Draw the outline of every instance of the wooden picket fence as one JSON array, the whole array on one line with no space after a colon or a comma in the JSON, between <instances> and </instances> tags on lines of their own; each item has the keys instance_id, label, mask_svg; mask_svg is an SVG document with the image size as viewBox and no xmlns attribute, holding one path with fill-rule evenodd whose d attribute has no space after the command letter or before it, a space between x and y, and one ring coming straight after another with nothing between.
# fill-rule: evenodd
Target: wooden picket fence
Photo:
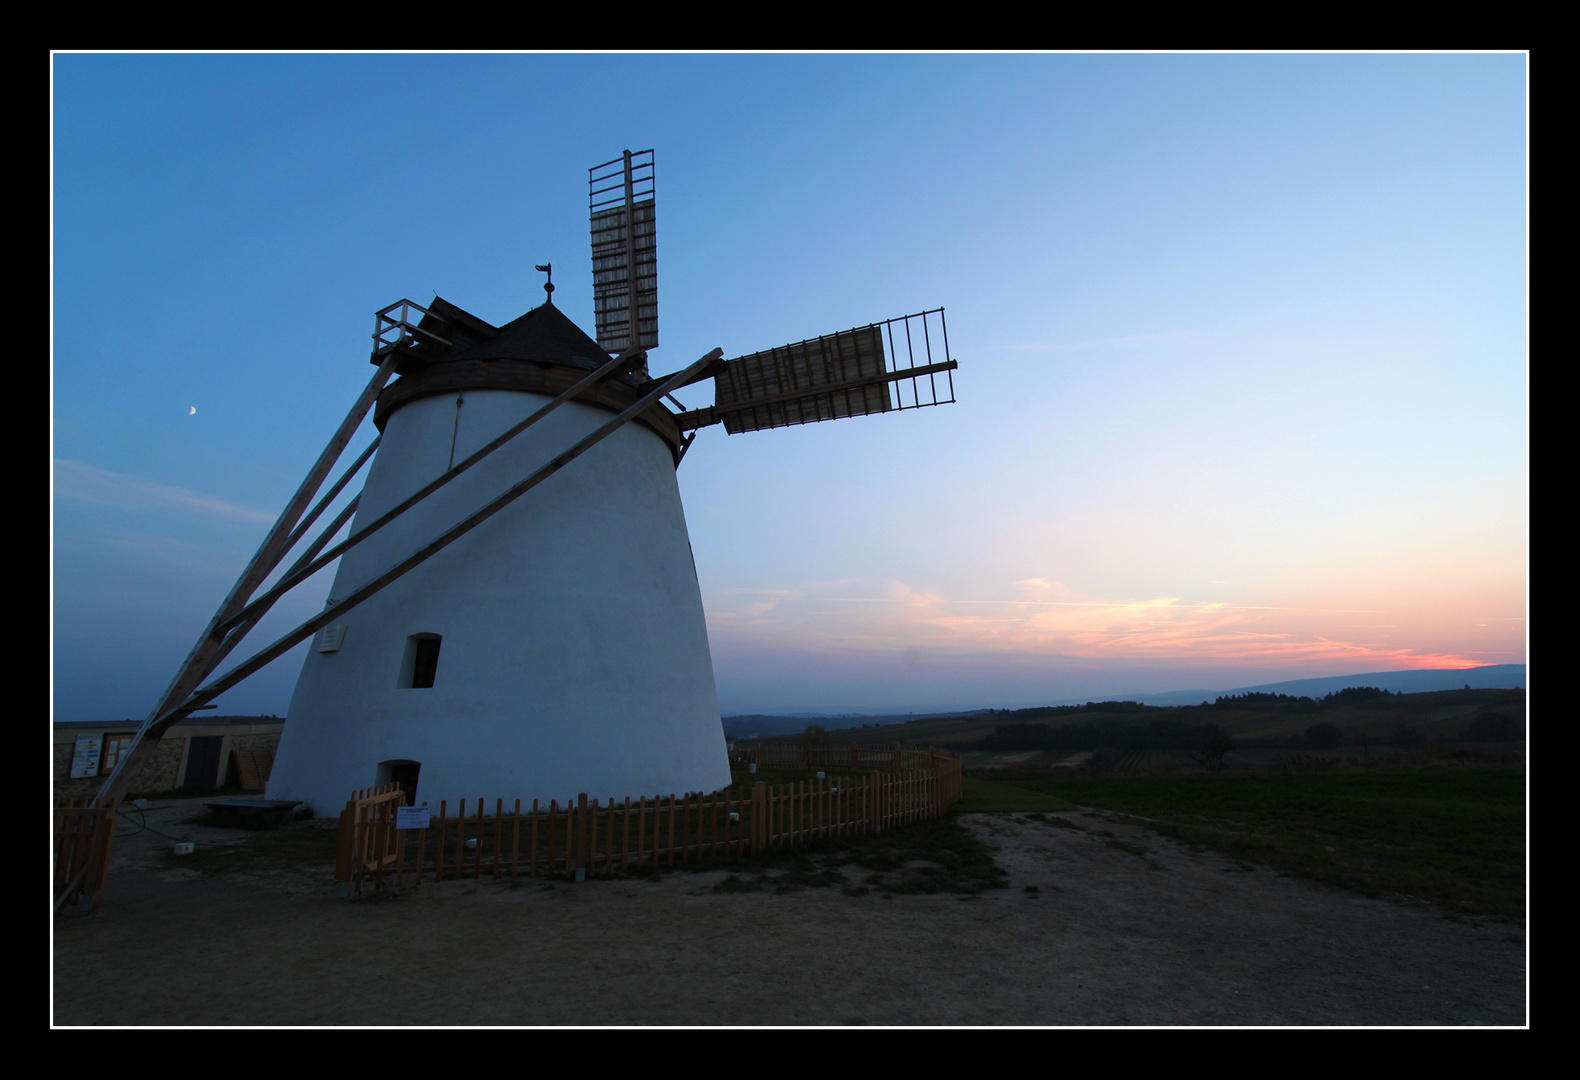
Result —
<instances>
[{"instance_id":1,"label":"wooden picket fence","mask_svg":"<svg viewBox=\"0 0 1580 1080\"><path fill-rule=\"evenodd\" d=\"M54 803L54 853L53 882L54 910L58 911L68 903L88 903L97 910L106 881L111 842L115 825L115 802L113 798L107 802L84 799L56 799Z\"/></svg>"},{"instance_id":2,"label":"wooden picket fence","mask_svg":"<svg viewBox=\"0 0 1580 1080\"><path fill-rule=\"evenodd\" d=\"M378 887L462 877L562 876L571 879L714 859L748 856L765 850L903 826L938 816L961 797L960 761L951 754L930 768L840 776L775 785L759 782L749 789L732 787L714 793L602 802L580 794L575 801L505 805L504 800L441 802L424 829L397 829L397 810L405 804L405 794L395 784L354 793L341 815L336 877L342 895L360 894L365 880Z\"/></svg>"},{"instance_id":3,"label":"wooden picket fence","mask_svg":"<svg viewBox=\"0 0 1580 1080\"><path fill-rule=\"evenodd\" d=\"M963 768L957 752L929 747L908 746L900 742L880 744L854 743L843 745L808 746L797 742L763 742L747 743L732 743L731 759L738 764L754 764L762 767L879 769L895 772L930 772L936 774L941 805L947 807L963 799Z\"/></svg>"}]
</instances>

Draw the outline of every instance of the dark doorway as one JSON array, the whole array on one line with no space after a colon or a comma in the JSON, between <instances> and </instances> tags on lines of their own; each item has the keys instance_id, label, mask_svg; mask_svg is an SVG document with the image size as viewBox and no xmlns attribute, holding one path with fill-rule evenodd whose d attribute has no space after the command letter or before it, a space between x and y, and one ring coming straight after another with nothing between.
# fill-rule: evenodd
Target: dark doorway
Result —
<instances>
[{"instance_id":1,"label":"dark doorway","mask_svg":"<svg viewBox=\"0 0 1580 1080\"><path fill-rule=\"evenodd\" d=\"M405 793L405 805L415 805L420 762L398 762L390 765L390 782L399 785Z\"/></svg>"},{"instance_id":2,"label":"dark doorway","mask_svg":"<svg viewBox=\"0 0 1580 1080\"><path fill-rule=\"evenodd\" d=\"M191 789L212 789L218 785L223 735L210 736L194 736L189 738L187 764L182 786Z\"/></svg>"}]
</instances>

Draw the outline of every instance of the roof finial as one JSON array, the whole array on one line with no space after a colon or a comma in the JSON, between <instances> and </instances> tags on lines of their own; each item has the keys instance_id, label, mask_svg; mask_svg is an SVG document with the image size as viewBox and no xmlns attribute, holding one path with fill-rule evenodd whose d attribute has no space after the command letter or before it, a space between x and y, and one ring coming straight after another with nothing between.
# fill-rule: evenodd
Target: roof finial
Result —
<instances>
[{"instance_id":1,"label":"roof finial","mask_svg":"<svg viewBox=\"0 0 1580 1080\"><path fill-rule=\"evenodd\" d=\"M547 295L546 299L546 303L552 306L552 293L555 287L552 283L552 263L535 265L535 269L548 274L548 280L544 283L543 287Z\"/></svg>"}]
</instances>

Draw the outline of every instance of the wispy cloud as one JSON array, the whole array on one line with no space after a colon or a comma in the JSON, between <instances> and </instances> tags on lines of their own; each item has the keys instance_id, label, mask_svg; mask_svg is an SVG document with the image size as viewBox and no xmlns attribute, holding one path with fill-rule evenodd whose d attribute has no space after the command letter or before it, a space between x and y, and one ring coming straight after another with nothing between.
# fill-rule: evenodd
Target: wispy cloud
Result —
<instances>
[{"instance_id":1,"label":"wispy cloud","mask_svg":"<svg viewBox=\"0 0 1580 1080\"><path fill-rule=\"evenodd\" d=\"M1254 605L1237 605L1218 602L1190 604L1181 604L1178 597L1161 597L1142 600L1108 600L1074 601L976 599L948 599L936 597L934 602L952 604L1003 605L1025 607L1053 607L1168 608L1173 610L1222 611L1268 611L1317 612L1333 614L1383 614L1378 609L1339 609ZM828 602L895 602L891 597L823 597ZM904 602L914 602L915 596L904 597Z\"/></svg>"},{"instance_id":2,"label":"wispy cloud","mask_svg":"<svg viewBox=\"0 0 1580 1080\"><path fill-rule=\"evenodd\" d=\"M54 463L54 493L57 498L71 499L119 509L144 510L172 510L246 522L273 523L277 514L229 502L201 493L99 468L82 462L57 459Z\"/></svg>"},{"instance_id":3,"label":"wispy cloud","mask_svg":"<svg viewBox=\"0 0 1580 1080\"><path fill-rule=\"evenodd\" d=\"M1354 614L1357 610L1187 602L1172 596L1119 599L1075 598L1070 587L1043 579L1023 579L1013 588L1034 595L1066 595L1069 599L983 600L950 598L897 581L865 582L861 595L829 595L831 583L794 590L775 590L772 597L737 592L728 603L708 606L709 625L726 635L782 647L882 652L927 646L937 655L1022 655L1119 660L1186 660L1203 664L1301 664L1335 660L1384 664L1397 667L1472 667L1481 662L1460 654L1412 649L1395 641L1351 640L1348 632L1371 629L1331 618Z\"/></svg>"}]
</instances>

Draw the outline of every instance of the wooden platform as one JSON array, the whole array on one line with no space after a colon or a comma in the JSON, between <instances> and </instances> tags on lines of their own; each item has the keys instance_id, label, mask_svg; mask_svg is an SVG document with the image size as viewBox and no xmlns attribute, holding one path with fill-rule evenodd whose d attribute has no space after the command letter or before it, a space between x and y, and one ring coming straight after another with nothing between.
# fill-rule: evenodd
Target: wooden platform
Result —
<instances>
[{"instance_id":1,"label":"wooden platform","mask_svg":"<svg viewBox=\"0 0 1580 1080\"><path fill-rule=\"evenodd\" d=\"M301 800L272 800L260 798L240 798L209 801L202 804L221 817L262 816L276 813L283 818L297 806L301 805Z\"/></svg>"}]
</instances>

